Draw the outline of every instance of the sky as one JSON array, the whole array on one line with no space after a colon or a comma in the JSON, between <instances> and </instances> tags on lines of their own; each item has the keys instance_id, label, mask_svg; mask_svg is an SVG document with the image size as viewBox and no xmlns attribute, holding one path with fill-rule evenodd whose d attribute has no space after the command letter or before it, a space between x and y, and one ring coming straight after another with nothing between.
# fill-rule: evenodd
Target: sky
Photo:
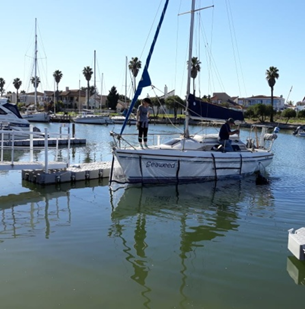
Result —
<instances>
[{"instance_id":1,"label":"sky","mask_svg":"<svg viewBox=\"0 0 305 309\"><path fill-rule=\"evenodd\" d=\"M0 24L1 30L0 75L6 82L4 87L6 91L16 91L12 83L15 78L20 78L22 82L20 90L34 91L29 79L33 76L35 43L35 18L37 19L38 73L41 83L38 91L55 90L53 72L59 69L63 74L58 90L73 89L86 86L86 81L82 73L84 67L89 66L95 71L89 85L96 84L99 93L107 95L112 87L116 86L117 92L132 98L132 79L125 65L134 57L138 57L144 66L153 37L165 0L89 0L85 1L49 0L42 1L32 0L2 1ZM266 70L273 65L279 69L279 76L274 88L274 94L294 103L302 101L305 96L305 69L304 52L305 48L303 15L305 11L305 0L278 1L274 0L196 0L196 8L212 6L195 14L193 54L201 60L201 69L196 80L196 96L211 95L216 92L225 92L232 97L238 96L243 98L258 95L270 96L270 88L266 80ZM144 88L141 96L162 96L166 85L169 91L173 90L184 99L186 92L187 65L190 21L190 14L177 15L191 10L191 0L170 0L164 20L149 67L149 72L154 88ZM142 69L137 78L137 83L142 73ZM97 56L94 62L94 50Z\"/></svg>"}]
</instances>

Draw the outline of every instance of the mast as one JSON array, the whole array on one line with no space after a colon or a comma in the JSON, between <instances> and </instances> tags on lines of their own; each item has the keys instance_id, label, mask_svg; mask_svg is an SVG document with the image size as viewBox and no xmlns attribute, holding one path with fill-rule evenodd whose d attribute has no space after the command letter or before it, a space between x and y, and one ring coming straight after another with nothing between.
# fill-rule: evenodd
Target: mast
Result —
<instances>
[{"instance_id":1,"label":"mast","mask_svg":"<svg viewBox=\"0 0 305 309\"><path fill-rule=\"evenodd\" d=\"M184 134L185 138L189 138L189 119L188 102L188 98L190 93L191 75L191 62L192 58L193 40L194 20L195 4L195 0L192 0L191 13L190 28L189 47L188 67L187 87L186 96L186 110L185 125Z\"/></svg>"},{"instance_id":2,"label":"mast","mask_svg":"<svg viewBox=\"0 0 305 309\"><path fill-rule=\"evenodd\" d=\"M37 18L35 18L35 50L34 67L34 78L35 78L34 82L35 94L34 98L35 98L34 104L35 108L36 111L37 107L37 52L38 54L37 47Z\"/></svg>"},{"instance_id":3,"label":"mast","mask_svg":"<svg viewBox=\"0 0 305 309\"><path fill-rule=\"evenodd\" d=\"M102 72L101 84L101 88L100 103L100 108L102 111L103 103L103 94L102 96L103 92L103 74Z\"/></svg>"},{"instance_id":4,"label":"mast","mask_svg":"<svg viewBox=\"0 0 305 309\"><path fill-rule=\"evenodd\" d=\"M78 98L78 102L79 114L81 110L80 92L81 90L81 83L80 85L81 82L79 77L79 85Z\"/></svg>"},{"instance_id":5,"label":"mast","mask_svg":"<svg viewBox=\"0 0 305 309\"><path fill-rule=\"evenodd\" d=\"M192 0L191 12L186 12L191 14L190 25L189 49L188 64L188 70L187 85L186 98L185 123L184 136L185 138L189 138L189 109L188 111L189 106L188 97L189 99L191 80L191 69L192 63L191 65L192 58L193 42L194 22L194 15L196 11L199 11L205 9L214 7L214 5L208 6L203 8L195 9L195 0ZM187 13L182 13L178 15L182 15Z\"/></svg>"},{"instance_id":6,"label":"mast","mask_svg":"<svg viewBox=\"0 0 305 309\"><path fill-rule=\"evenodd\" d=\"M127 109L127 98L126 100L127 94L127 73L128 59L126 55L125 68L125 106Z\"/></svg>"},{"instance_id":7,"label":"mast","mask_svg":"<svg viewBox=\"0 0 305 309\"><path fill-rule=\"evenodd\" d=\"M94 95L94 108L95 110L96 100L96 50L94 50L94 92L95 90Z\"/></svg>"}]
</instances>

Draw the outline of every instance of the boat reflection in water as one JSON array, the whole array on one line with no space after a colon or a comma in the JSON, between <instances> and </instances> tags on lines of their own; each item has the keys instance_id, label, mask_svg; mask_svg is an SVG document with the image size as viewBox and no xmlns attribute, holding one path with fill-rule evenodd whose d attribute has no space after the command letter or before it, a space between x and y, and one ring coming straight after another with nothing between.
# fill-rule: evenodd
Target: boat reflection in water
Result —
<instances>
[{"instance_id":1,"label":"boat reflection in water","mask_svg":"<svg viewBox=\"0 0 305 309\"><path fill-rule=\"evenodd\" d=\"M111 192L112 218L113 223L108 236L120 238L126 261L132 265L133 271L130 277L144 288L141 293L144 300L144 307L148 307L158 286L157 278L168 278L176 277L177 287L172 287L175 292L180 291L180 305L183 309L192 296L186 294L192 293L191 285L198 280L197 276L201 276L201 285L205 277L211 275L213 266L208 270L204 265L213 255L225 257L226 251L231 250L221 244L221 239L231 232L239 230L240 213L246 202L248 213L262 205L266 206L266 200L262 195L270 193L267 187L263 190L255 185L255 179L249 178L245 180L232 180L208 183L158 186L128 186L123 189L119 188ZM265 199L265 204L259 203ZM134 230L134 235L131 235L131 230ZM214 243L220 243L217 247Z\"/></svg>"},{"instance_id":2,"label":"boat reflection in water","mask_svg":"<svg viewBox=\"0 0 305 309\"><path fill-rule=\"evenodd\" d=\"M287 271L295 283L295 284L300 285L304 285L305 287L305 261L301 261L297 259L297 258L293 256L289 256L288 258L287 256Z\"/></svg>"}]
</instances>

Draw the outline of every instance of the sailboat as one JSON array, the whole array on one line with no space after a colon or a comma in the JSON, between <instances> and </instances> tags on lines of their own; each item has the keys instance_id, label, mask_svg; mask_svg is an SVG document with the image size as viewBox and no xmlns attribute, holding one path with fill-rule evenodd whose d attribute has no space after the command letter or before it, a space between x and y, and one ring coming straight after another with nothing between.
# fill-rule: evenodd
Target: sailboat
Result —
<instances>
[{"instance_id":1,"label":"sailboat","mask_svg":"<svg viewBox=\"0 0 305 309\"><path fill-rule=\"evenodd\" d=\"M35 17L35 47L34 68L34 79L35 83L34 88L35 88L34 101L34 105L30 105L22 115L23 118L28 120L30 122L48 122L50 121L50 117L48 113L46 112L41 112L37 111L37 107L38 103L37 98L37 57L38 50L37 45L37 20Z\"/></svg>"},{"instance_id":2,"label":"sailboat","mask_svg":"<svg viewBox=\"0 0 305 309\"><path fill-rule=\"evenodd\" d=\"M231 135L230 137L234 151L226 152L219 144L218 134L203 134L189 135L189 122L200 102L190 93L191 75L191 66L193 38L194 18L195 11L202 10L195 8L195 0L192 0L190 15L190 30L188 64L188 73L184 133L165 142L143 149L139 147L124 147L123 143L124 139L123 133L127 120L123 125L119 134L111 132L114 140L112 168L109 182L134 183L181 183L198 182L228 178L246 176L265 169L272 161L274 155L271 151L273 143L277 136L275 133L268 133L268 127L258 126L252 128L253 139L249 136L246 143L240 140L239 135ZM148 72L149 64L168 4L168 0L166 0L152 45L150 49L142 75L128 112L126 118L130 115L139 95L144 87L150 86L151 82ZM206 119L210 117L226 120L230 117L226 113L218 111L218 115L207 115ZM233 111L236 119L244 119L241 113ZM208 110L201 107L201 111Z\"/></svg>"},{"instance_id":3,"label":"sailboat","mask_svg":"<svg viewBox=\"0 0 305 309\"><path fill-rule=\"evenodd\" d=\"M83 124L94 124L107 125L113 123L109 115L109 113L101 113L97 114L95 113L91 110L85 110L83 109L82 113L77 116L73 118L73 122ZM94 86L95 90L94 99L94 107L96 103L96 51L94 51Z\"/></svg>"}]
</instances>

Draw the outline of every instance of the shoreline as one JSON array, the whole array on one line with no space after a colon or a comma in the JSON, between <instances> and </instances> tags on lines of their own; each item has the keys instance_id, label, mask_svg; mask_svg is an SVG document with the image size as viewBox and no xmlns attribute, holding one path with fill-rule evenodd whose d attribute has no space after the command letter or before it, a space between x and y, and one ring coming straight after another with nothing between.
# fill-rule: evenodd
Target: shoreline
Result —
<instances>
[{"instance_id":1,"label":"shoreline","mask_svg":"<svg viewBox=\"0 0 305 309\"><path fill-rule=\"evenodd\" d=\"M299 126L301 126L305 124L298 123L292 124L288 123L288 124L280 122L272 122L274 123L266 122L245 122L239 124L240 127L249 128L253 125L264 125L268 126L277 127L283 130L294 130ZM170 118L162 119L157 119L151 118L150 120L150 124L166 124L183 125L184 123L184 118L178 118L174 119ZM220 126L224 123L223 122L217 121L202 121L190 120L189 123L190 125L203 126L203 125L210 126ZM54 122L73 123L73 121L71 121L72 117L55 117L53 116L50 120L50 122Z\"/></svg>"}]
</instances>

